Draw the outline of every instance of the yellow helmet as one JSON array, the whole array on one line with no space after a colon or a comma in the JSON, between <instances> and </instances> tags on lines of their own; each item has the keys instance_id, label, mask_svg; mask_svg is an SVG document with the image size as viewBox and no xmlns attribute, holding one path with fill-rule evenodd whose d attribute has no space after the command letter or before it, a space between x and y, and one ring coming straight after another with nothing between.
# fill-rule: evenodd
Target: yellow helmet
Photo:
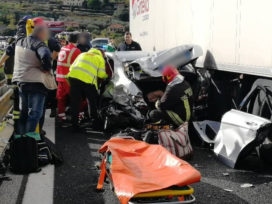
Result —
<instances>
[{"instance_id":1,"label":"yellow helmet","mask_svg":"<svg viewBox=\"0 0 272 204\"><path fill-rule=\"evenodd\" d=\"M26 23L26 28L27 36L28 36L33 33L34 27L34 21L32 19L28 19Z\"/></svg>"}]
</instances>

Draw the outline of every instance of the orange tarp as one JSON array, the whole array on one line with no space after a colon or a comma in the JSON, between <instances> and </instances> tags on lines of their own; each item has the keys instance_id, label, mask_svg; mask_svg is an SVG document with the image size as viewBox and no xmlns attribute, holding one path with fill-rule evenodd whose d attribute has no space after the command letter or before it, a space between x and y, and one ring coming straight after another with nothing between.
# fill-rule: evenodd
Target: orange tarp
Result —
<instances>
[{"instance_id":1,"label":"orange tarp","mask_svg":"<svg viewBox=\"0 0 272 204\"><path fill-rule=\"evenodd\" d=\"M174 185L183 186L191 184L200 181L201 176L199 172L189 164L173 155L160 145L151 145L141 141L118 138L112 138L103 145L99 151L102 152L111 152L112 156L112 161L111 170L115 191L119 199L122 204L127 204L130 199L135 195L141 193L154 191L164 189Z\"/></svg>"}]
</instances>

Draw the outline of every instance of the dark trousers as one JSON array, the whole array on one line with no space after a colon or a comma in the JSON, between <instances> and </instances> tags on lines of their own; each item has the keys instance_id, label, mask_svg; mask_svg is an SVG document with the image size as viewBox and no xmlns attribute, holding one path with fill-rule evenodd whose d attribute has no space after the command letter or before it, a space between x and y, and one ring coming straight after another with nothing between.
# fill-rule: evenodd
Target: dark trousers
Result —
<instances>
[{"instance_id":1,"label":"dark trousers","mask_svg":"<svg viewBox=\"0 0 272 204\"><path fill-rule=\"evenodd\" d=\"M70 86L70 92L71 108L72 120L73 126L78 126L78 119L80 104L83 98L87 98L87 99L89 103L89 107L90 115L91 119L96 120L98 117L97 112L97 108L98 94L96 88L93 84L88 84L74 78L69 78Z\"/></svg>"},{"instance_id":2,"label":"dark trousers","mask_svg":"<svg viewBox=\"0 0 272 204\"><path fill-rule=\"evenodd\" d=\"M14 126L15 134L19 134L20 132L20 128L19 124L20 120L20 109L19 104L20 106L19 97L19 88L16 86L14 89L14 97L13 112Z\"/></svg>"}]
</instances>

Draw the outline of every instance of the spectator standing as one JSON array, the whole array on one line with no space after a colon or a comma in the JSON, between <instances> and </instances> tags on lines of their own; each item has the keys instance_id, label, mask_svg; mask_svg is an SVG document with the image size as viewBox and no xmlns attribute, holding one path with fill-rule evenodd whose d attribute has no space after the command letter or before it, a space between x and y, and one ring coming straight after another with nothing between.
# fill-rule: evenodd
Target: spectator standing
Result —
<instances>
[{"instance_id":1,"label":"spectator standing","mask_svg":"<svg viewBox=\"0 0 272 204\"><path fill-rule=\"evenodd\" d=\"M91 48L92 47L90 41L91 39L89 38L91 38L89 33L84 33L86 32L79 34L78 43L77 47L82 53L84 52L88 52Z\"/></svg>"},{"instance_id":2,"label":"spectator standing","mask_svg":"<svg viewBox=\"0 0 272 204\"><path fill-rule=\"evenodd\" d=\"M49 90L45 102L44 110L43 115L39 123L40 134L43 135L47 134L46 133L43 129L44 122L45 118L45 113L47 108L51 108L50 117L55 117L56 115L57 102L56 95L56 90ZM45 42L49 49L51 53L52 61L52 69L54 73L56 71L58 54L59 54L61 47L60 43L53 37L51 37L46 41ZM34 22L34 26L36 21L39 21L40 18L34 18L33 20Z\"/></svg>"},{"instance_id":3,"label":"spectator standing","mask_svg":"<svg viewBox=\"0 0 272 204\"><path fill-rule=\"evenodd\" d=\"M41 138L39 134L34 132L42 116L44 108L45 99L49 89L54 90L56 86L55 80L52 72L51 53L48 47L44 42L49 39L49 31L43 20L41 20L35 24L34 30L32 34L26 37L26 23L28 19L24 18L18 24L17 40L15 52L15 61L13 77L12 81L17 83L19 87L20 103L20 134L33 135L37 139Z\"/></svg>"},{"instance_id":4,"label":"spectator standing","mask_svg":"<svg viewBox=\"0 0 272 204\"><path fill-rule=\"evenodd\" d=\"M130 32L126 32L124 36L124 38L125 42L123 42L119 45L118 50L119 51L141 51L142 49L139 43L136 42L132 40L132 34Z\"/></svg>"}]
</instances>

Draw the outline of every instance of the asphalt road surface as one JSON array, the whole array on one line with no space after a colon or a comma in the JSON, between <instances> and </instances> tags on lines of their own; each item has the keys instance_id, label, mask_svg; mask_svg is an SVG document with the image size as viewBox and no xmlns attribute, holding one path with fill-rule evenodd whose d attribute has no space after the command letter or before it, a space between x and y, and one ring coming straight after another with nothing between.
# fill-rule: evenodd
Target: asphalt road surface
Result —
<instances>
[{"instance_id":1,"label":"asphalt road surface","mask_svg":"<svg viewBox=\"0 0 272 204\"><path fill-rule=\"evenodd\" d=\"M59 128L55 126L54 120L47 117L45 127L48 137L55 142L56 146L62 153L65 161L63 165L59 167L55 167L51 165L44 168L39 173L27 175L15 175L8 172L9 179L5 180L0 183L0 204L86 204L118 204L119 202L110 189L109 184L105 183L105 190L97 193L96 188L99 172L94 165L101 160L97 150L108 138L102 134L90 133L75 134L68 128ZM202 173L202 182L193 185L197 202L205 204L214 203L230 203L234 204L239 203L269 204L272 203L272 170L267 167L263 168L255 159L251 158L245 161L245 165L244 170L235 170L227 167L217 160L213 153L207 149L195 148L195 153L194 158L189 162ZM241 185L246 183L254 184L252 188L242 188Z\"/></svg>"}]
</instances>

